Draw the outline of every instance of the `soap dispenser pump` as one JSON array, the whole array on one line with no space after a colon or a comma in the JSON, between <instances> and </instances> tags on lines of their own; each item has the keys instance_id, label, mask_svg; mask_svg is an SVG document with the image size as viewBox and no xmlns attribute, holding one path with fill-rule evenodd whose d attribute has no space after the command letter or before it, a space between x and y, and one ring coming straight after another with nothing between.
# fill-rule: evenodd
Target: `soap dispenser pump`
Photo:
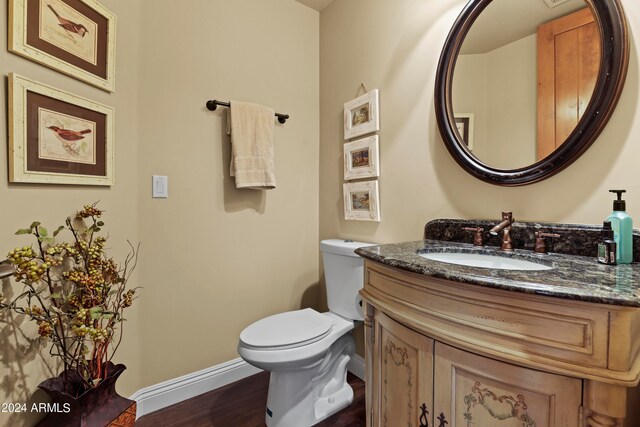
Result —
<instances>
[{"instance_id":1,"label":"soap dispenser pump","mask_svg":"<svg viewBox=\"0 0 640 427\"><path fill-rule=\"evenodd\" d=\"M613 203L613 211L607 219L611 224L614 234L614 239L616 243L616 260L618 264L628 264L632 262L633 258L633 227L632 218L626 212L626 202L622 199L622 195L627 190L608 190L617 194L617 199Z\"/></svg>"}]
</instances>

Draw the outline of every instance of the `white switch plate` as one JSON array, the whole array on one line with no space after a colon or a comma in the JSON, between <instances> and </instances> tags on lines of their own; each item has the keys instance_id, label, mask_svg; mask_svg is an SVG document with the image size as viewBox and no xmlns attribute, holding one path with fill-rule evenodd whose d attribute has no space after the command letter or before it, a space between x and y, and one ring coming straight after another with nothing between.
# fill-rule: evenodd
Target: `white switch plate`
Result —
<instances>
[{"instance_id":1,"label":"white switch plate","mask_svg":"<svg viewBox=\"0 0 640 427\"><path fill-rule=\"evenodd\" d=\"M152 198L168 198L168 177L164 176L152 175Z\"/></svg>"}]
</instances>

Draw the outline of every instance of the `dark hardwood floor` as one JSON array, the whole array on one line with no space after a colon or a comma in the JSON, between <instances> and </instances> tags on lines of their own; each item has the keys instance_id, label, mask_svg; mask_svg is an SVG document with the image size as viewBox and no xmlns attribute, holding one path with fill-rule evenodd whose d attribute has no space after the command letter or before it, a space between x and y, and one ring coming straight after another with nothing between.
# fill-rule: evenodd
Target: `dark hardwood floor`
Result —
<instances>
[{"instance_id":1,"label":"dark hardwood floor","mask_svg":"<svg viewBox=\"0 0 640 427\"><path fill-rule=\"evenodd\" d=\"M136 423L137 427L258 427L265 426L264 420L269 378L269 372L262 372L218 389L141 417ZM364 427L366 415L365 410L365 385L363 381L348 373L348 381L354 390L354 400L351 405L316 426L320 427Z\"/></svg>"}]
</instances>

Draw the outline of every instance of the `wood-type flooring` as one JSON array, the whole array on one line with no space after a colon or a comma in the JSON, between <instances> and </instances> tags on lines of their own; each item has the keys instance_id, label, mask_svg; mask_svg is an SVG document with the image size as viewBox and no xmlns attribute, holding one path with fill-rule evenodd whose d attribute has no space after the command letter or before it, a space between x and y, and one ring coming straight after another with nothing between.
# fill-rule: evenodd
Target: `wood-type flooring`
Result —
<instances>
[{"instance_id":1,"label":"wood-type flooring","mask_svg":"<svg viewBox=\"0 0 640 427\"><path fill-rule=\"evenodd\" d=\"M262 372L193 398L179 403L144 416L137 420L135 427L265 427L264 418L269 379L269 372ZM317 427L365 427L365 385L363 381L349 373L348 381L354 390L354 399L351 405L318 424Z\"/></svg>"}]
</instances>

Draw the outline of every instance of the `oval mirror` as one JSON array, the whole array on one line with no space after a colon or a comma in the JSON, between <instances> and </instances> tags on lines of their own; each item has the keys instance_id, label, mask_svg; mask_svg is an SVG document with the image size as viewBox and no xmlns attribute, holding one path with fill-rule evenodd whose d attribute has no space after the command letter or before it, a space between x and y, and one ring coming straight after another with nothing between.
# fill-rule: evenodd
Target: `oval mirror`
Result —
<instances>
[{"instance_id":1,"label":"oval mirror","mask_svg":"<svg viewBox=\"0 0 640 427\"><path fill-rule=\"evenodd\" d=\"M435 91L436 119L446 147L455 160L470 174L492 184L512 186L533 183L552 176L576 160L595 140L612 114L623 87L628 64L628 46L626 22L619 0L470 0L454 24L446 40L438 66Z\"/></svg>"}]
</instances>

